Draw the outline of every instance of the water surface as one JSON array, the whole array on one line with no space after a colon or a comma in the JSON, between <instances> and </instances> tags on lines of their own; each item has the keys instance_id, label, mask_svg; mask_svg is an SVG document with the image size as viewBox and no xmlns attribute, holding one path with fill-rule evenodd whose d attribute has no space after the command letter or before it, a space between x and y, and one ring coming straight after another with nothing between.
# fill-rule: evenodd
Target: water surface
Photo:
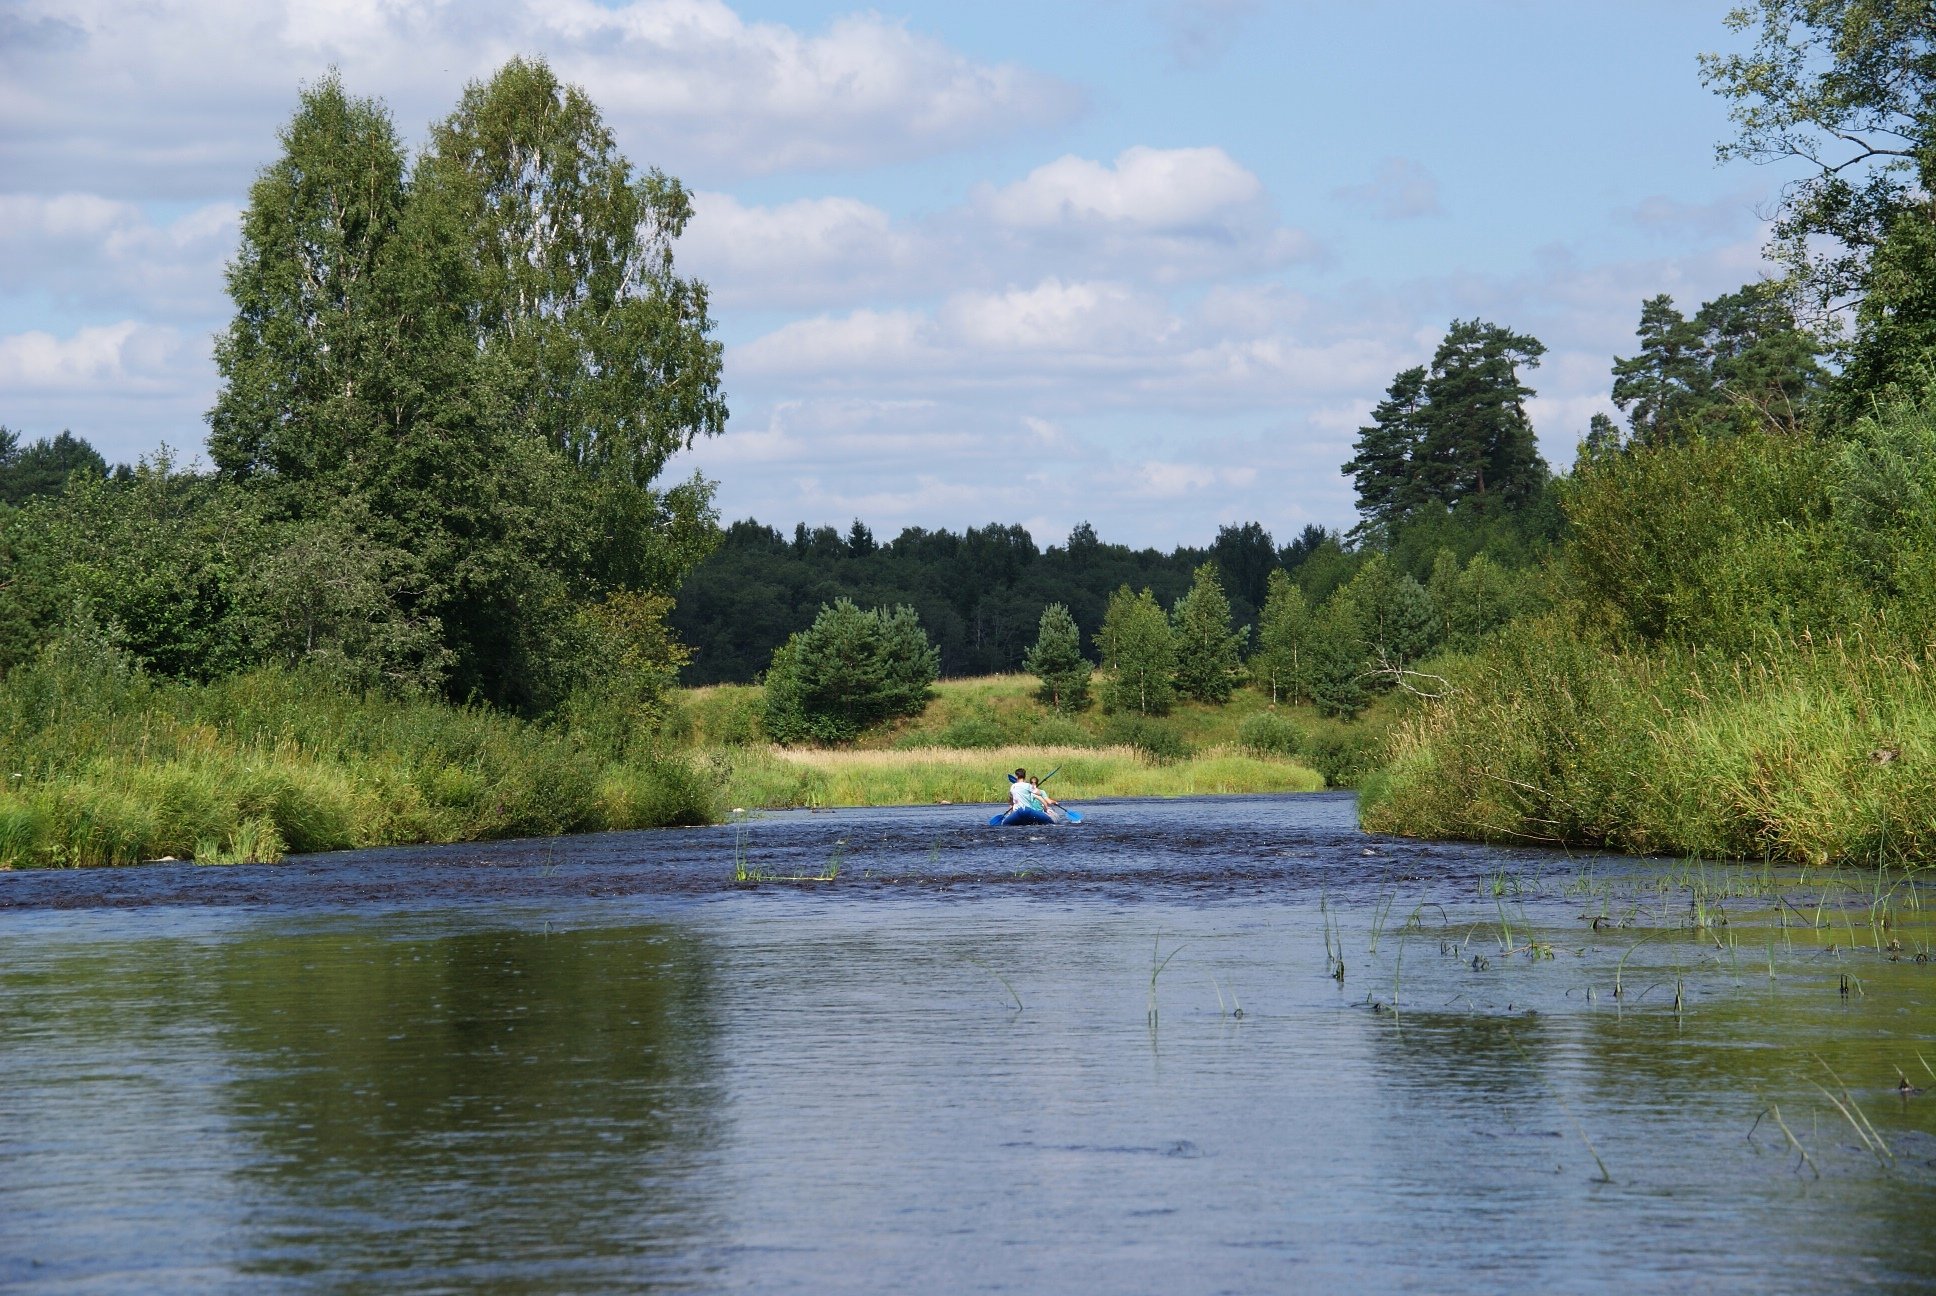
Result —
<instances>
[{"instance_id":1,"label":"water surface","mask_svg":"<svg viewBox=\"0 0 1936 1296\"><path fill-rule=\"evenodd\" d=\"M34 1291L991 1291L1260 1292L1301 1289L1918 1290L1936 1275L1936 973L1920 883L1843 874L1836 878L1374 839L1356 833L1349 797L1330 795L1094 804L1080 829L988 829L969 807L774 815L737 827L311 857L268 868L171 866L0 877L0 1285Z\"/></svg>"}]
</instances>

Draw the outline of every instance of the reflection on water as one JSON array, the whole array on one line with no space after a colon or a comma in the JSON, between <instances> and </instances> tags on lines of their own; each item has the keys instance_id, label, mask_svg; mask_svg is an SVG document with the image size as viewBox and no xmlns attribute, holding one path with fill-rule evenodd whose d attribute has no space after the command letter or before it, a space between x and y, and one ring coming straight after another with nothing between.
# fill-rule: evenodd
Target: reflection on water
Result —
<instances>
[{"instance_id":1,"label":"reflection on water","mask_svg":"<svg viewBox=\"0 0 1936 1296\"><path fill-rule=\"evenodd\" d=\"M0 1279L44 1291L1249 1291L1527 1286L1566 1290L1914 1290L1936 1282L1936 1098L1897 1089L1936 1055L1936 966L1915 960L1930 926L1908 891L1873 926L1851 889L1828 906L1854 916L1807 927L1746 884L1696 926L1657 865L1369 842L1337 797L1098 807L1092 834L967 833L940 811L778 818L753 826L753 850L792 872L844 842L838 885L730 887L731 836L722 830L341 857L286 870L161 870L0 880ZM1344 950L1344 983L1327 976L1327 927ZM1766 1118L1776 1108L1809 1160Z\"/></svg>"}]
</instances>

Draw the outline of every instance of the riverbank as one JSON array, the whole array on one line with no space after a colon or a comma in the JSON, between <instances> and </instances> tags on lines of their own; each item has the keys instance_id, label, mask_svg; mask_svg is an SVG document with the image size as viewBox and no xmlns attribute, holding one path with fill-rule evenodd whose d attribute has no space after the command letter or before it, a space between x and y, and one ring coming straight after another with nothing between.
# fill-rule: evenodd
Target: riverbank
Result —
<instances>
[{"instance_id":1,"label":"riverbank","mask_svg":"<svg viewBox=\"0 0 1936 1296\"><path fill-rule=\"evenodd\" d=\"M171 856L211 863L270 862L286 854L366 846L453 842L708 822L719 814L717 787L689 755L624 740L622 735L530 722L483 708L348 694L313 678L261 671L203 685L157 681L115 664L49 657L0 681L0 749L7 784L0 792L0 868L125 864Z\"/></svg>"},{"instance_id":2,"label":"riverbank","mask_svg":"<svg viewBox=\"0 0 1936 1296\"><path fill-rule=\"evenodd\" d=\"M1072 801L1103 797L1165 797L1318 791L1325 787L1323 775L1294 761L1219 749L1172 762L1159 762L1131 747L1008 746L981 749L901 748L886 750L822 750L770 747L729 749L717 758L727 771L726 785L732 806L753 809L885 806L1006 802L1006 772L1020 767L1055 776L1047 790L1060 799Z\"/></svg>"},{"instance_id":3,"label":"riverbank","mask_svg":"<svg viewBox=\"0 0 1936 1296\"><path fill-rule=\"evenodd\" d=\"M1667 647L1621 649L1554 622L1501 641L1481 658L1449 667L1457 692L1444 704L1421 708L1396 729L1389 768L1369 784L1361 809L1367 830L1408 836L1606 848L1624 852L1781 861L1800 864L1921 865L1936 859L1936 652L1873 639L1771 642L1760 652L1731 657Z\"/></svg>"},{"instance_id":4,"label":"riverbank","mask_svg":"<svg viewBox=\"0 0 1936 1296\"><path fill-rule=\"evenodd\" d=\"M1241 687L1224 704L1180 703L1164 717L1104 713L1095 705L1073 713L1052 711L1037 700L1035 676L1011 674L940 680L921 715L865 733L852 747L830 752L787 748L782 759L823 770L882 771L894 765L867 753L898 753L923 766L948 766L947 752L971 753L969 768L1053 767L1067 753L1095 768L1101 795L1186 795L1224 782L1232 792L1305 790L1287 765L1316 773L1327 787L1355 786L1381 760L1388 729L1402 709L1394 698L1379 698L1360 720L1347 723L1320 717L1309 705L1271 705L1266 695ZM719 685L676 692L672 704L680 715L674 722L698 748L733 751L764 747L760 690L757 686ZM925 797L921 778L910 778L904 798L893 781L872 784L901 799L873 804L904 804L948 798L938 782ZM1017 752L1023 759L1007 759L1002 752Z\"/></svg>"}]
</instances>

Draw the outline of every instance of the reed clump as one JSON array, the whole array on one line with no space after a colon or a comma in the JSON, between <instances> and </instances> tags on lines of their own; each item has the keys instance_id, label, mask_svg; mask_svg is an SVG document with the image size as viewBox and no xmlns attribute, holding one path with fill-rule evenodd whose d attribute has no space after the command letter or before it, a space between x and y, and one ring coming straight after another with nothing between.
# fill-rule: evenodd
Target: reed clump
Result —
<instances>
[{"instance_id":1,"label":"reed clump","mask_svg":"<svg viewBox=\"0 0 1936 1296\"><path fill-rule=\"evenodd\" d=\"M1597 642L1554 618L1460 670L1458 697L1405 719L1392 738L1392 762L1362 811L1366 828L1409 835L1594 846L1632 852L1763 859L1797 863L1928 861L1936 851L1936 647L1911 648L1873 630L1823 642L1772 634L1754 651L1726 656L1673 645L1623 647Z\"/></svg>"},{"instance_id":2,"label":"reed clump","mask_svg":"<svg viewBox=\"0 0 1936 1296\"><path fill-rule=\"evenodd\" d=\"M8 673L0 692L0 868L118 864L165 857L212 862L274 861L286 854L372 845L459 841L709 821L717 817L716 784L690 756L638 742L592 741L577 727L526 720L487 709L352 693L319 678L270 670L199 684L153 680L110 651L77 651L70 643Z\"/></svg>"}]
</instances>

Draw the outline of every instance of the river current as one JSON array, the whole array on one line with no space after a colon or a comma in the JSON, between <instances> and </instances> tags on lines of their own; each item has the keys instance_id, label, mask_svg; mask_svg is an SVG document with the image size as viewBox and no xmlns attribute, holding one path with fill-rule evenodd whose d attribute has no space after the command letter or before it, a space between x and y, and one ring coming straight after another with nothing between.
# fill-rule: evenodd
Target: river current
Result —
<instances>
[{"instance_id":1,"label":"river current","mask_svg":"<svg viewBox=\"0 0 1936 1296\"><path fill-rule=\"evenodd\" d=\"M1754 1291L1930 1290L1936 1283L1936 968L1920 879L1418 843L1359 834L1349 794L1086 803L1081 827L997 830L975 806L769 814L714 828L304 857L262 868L174 866L0 875L0 1288L34 1292L1256 1292L1357 1290Z\"/></svg>"}]
</instances>

